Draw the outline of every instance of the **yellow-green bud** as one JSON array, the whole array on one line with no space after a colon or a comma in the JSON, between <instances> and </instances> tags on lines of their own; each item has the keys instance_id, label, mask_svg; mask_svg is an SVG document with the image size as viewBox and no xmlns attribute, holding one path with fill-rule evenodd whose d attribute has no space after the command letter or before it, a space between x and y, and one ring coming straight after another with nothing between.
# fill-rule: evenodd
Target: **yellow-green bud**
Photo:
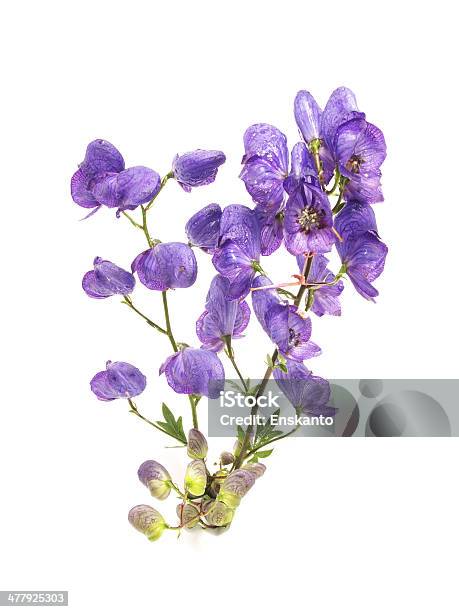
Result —
<instances>
[{"instance_id":1,"label":"yellow-green bud","mask_svg":"<svg viewBox=\"0 0 459 612\"><path fill-rule=\"evenodd\" d=\"M181 503L176 507L177 515L180 521L180 526L191 529L197 525L199 521L200 514L200 510L195 505L187 503Z\"/></svg>"},{"instance_id":2,"label":"yellow-green bud","mask_svg":"<svg viewBox=\"0 0 459 612\"><path fill-rule=\"evenodd\" d=\"M136 529L145 535L151 541L156 541L167 527L164 519L158 511L147 505L138 505L131 509L128 516L129 521L134 527Z\"/></svg>"},{"instance_id":3,"label":"yellow-green bud","mask_svg":"<svg viewBox=\"0 0 459 612\"><path fill-rule=\"evenodd\" d=\"M169 496L171 488L171 478L167 470L159 463L153 460L147 460L138 468L138 476L140 481L149 489L152 496L160 500L164 500Z\"/></svg>"},{"instance_id":4,"label":"yellow-green bud","mask_svg":"<svg viewBox=\"0 0 459 612\"><path fill-rule=\"evenodd\" d=\"M220 501L214 501L210 507L208 512L206 516L208 523L215 526L222 527L228 525L232 521L234 514L234 510L229 507L224 503Z\"/></svg>"},{"instance_id":5,"label":"yellow-green bud","mask_svg":"<svg viewBox=\"0 0 459 612\"><path fill-rule=\"evenodd\" d=\"M207 441L204 435L197 429L194 428L189 431L188 438L187 452L189 457L193 459L205 459L207 455L208 450L208 446Z\"/></svg>"},{"instance_id":6,"label":"yellow-green bud","mask_svg":"<svg viewBox=\"0 0 459 612\"><path fill-rule=\"evenodd\" d=\"M249 470L243 468L234 471L229 475L221 485L217 500L222 502L234 510L240 503L241 498L248 492L253 485L257 477Z\"/></svg>"},{"instance_id":7,"label":"yellow-green bud","mask_svg":"<svg viewBox=\"0 0 459 612\"><path fill-rule=\"evenodd\" d=\"M204 494L207 483L207 473L205 463L200 459L196 459L190 463L187 467L185 475L185 488L191 495L200 496Z\"/></svg>"}]
</instances>

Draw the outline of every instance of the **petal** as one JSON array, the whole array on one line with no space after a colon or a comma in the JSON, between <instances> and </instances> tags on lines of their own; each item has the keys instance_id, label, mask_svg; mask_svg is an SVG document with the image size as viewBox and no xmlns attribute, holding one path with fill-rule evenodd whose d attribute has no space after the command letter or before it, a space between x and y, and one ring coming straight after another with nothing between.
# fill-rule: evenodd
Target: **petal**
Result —
<instances>
[{"instance_id":1,"label":"petal","mask_svg":"<svg viewBox=\"0 0 459 612\"><path fill-rule=\"evenodd\" d=\"M190 191L192 187L204 186L211 183L215 180L219 166L223 164L226 160L224 153L220 151L210 150L210 151L198 149L175 157L172 167L175 177L185 191Z\"/></svg>"},{"instance_id":2,"label":"petal","mask_svg":"<svg viewBox=\"0 0 459 612\"><path fill-rule=\"evenodd\" d=\"M248 269L252 270L252 260L246 255L238 244L232 241L226 241L224 246L218 249L213 255L212 262L218 272L231 280L235 278L240 272L242 270Z\"/></svg>"},{"instance_id":3,"label":"petal","mask_svg":"<svg viewBox=\"0 0 459 612\"><path fill-rule=\"evenodd\" d=\"M117 173L124 170L124 161L119 151L110 142L100 139L91 142L87 148L85 158L79 167L86 178L90 182L102 177L108 173Z\"/></svg>"},{"instance_id":4,"label":"petal","mask_svg":"<svg viewBox=\"0 0 459 612\"><path fill-rule=\"evenodd\" d=\"M282 202L284 197L284 191L283 182L286 177L272 166L269 161L262 158L252 158L252 160L245 164L239 176L244 181L246 189L256 203L267 205Z\"/></svg>"},{"instance_id":5,"label":"petal","mask_svg":"<svg viewBox=\"0 0 459 612\"><path fill-rule=\"evenodd\" d=\"M344 285L342 281L340 281L335 285L314 290L314 298L311 310L318 316L323 316L325 313L333 316L341 316L341 305L339 299L340 295L344 289Z\"/></svg>"},{"instance_id":6,"label":"petal","mask_svg":"<svg viewBox=\"0 0 459 612\"><path fill-rule=\"evenodd\" d=\"M90 297L97 298L105 298L116 294L125 295L133 291L135 284L135 279L132 274L110 262L97 257L94 261L94 271L87 272L83 278L82 285L84 290Z\"/></svg>"},{"instance_id":7,"label":"petal","mask_svg":"<svg viewBox=\"0 0 459 612\"><path fill-rule=\"evenodd\" d=\"M196 322L196 332L197 336L202 343L201 349L202 348L217 352L223 349L225 345L221 338L223 335L220 330L218 323L212 315L212 314L205 310Z\"/></svg>"},{"instance_id":8,"label":"petal","mask_svg":"<svg viewBox=\"0 0 459 612\"><path fill-rule=\"evenodd\" d=\"M257 318L264 331L268 333L266 322L266 315L272 306L277 306L283 303L275 289L260 289L251 292L252 300L252 305L255 315ZM252 288L264 287L272 285L272 281L266 276L257 276L252 283Z\"/></svg>"},{"instance_id":9,"label":"petal","mask_svg":"<svg viewBox=\"0 0 459 612\"><path fill-rule=\"evenodd\" d=\"M286 136L275 127L269 124L264 123L260 123L251 126L247 129L244 135L244 142L245 154L243 160L243 164L249 161L254 157L263 159L270 164L274 171L285 178L288 172L288 152Z\"/></svg>"},{"instance_id":10,"label":"petal","mask_svg":"<svg viewBox=\"0 0 459 612\"><path fill-rule=\"evenodd\" d=\"M357 105L354 93L346 87L341 87L332 92L323 112L321 120L321 136L330 150L333 150L336 131L342 124L354 118L365 118L365 114L358 111Z\"/></svg>"},{"instance_id":11,"label":"petal","mask_svg":"<svg viewBox=\"0 0 459 612\"><path fill-rule=\"evenodd\" d=\"M88 187L88 182L81 170L77 170L71 178L71 195L74 202L83 207L88 208L93 208L99 206L99 204Z\"/></svg>"},{"instance_id":12,"label":"petal","mask_svg":"<svg viewBox=\"0 0 459 612\"><path fill-rule=\"evenodd\" d=\"M247 327L250 320L251 313L250 308L246 301L241 301L238 305L235 322L234 323L233 336L238 337L244 332Z\"/></svg>"},{"instance_id":13,"label":"petal","mask_svg":"<svg viewBox=\"0 0 459 612\"><path fill-rule=\"evenodd\" d=\"M91 390L96 396L99 400L104 401L111 401L117 398L114 396L113 391L107 380L107 371L101 371L94 376L90 382L90 386Z\"/></svg>"},{"instance_id":14,"label":"petal","mask_svg":"<svg viewBox=\"0 0 459 612\"><path fill-rule=\"evenodd\" d=\"M97 183L94 188L94 195L101 204L111 208L118 208L122 210L135 209L136 207L149 201L157 194L160 188L161 179L158 173L148 168L141 166L136 166L128 169L122 172L108 176Z\"/></svg>"},{"instance_id":15,"label":"petal","mask_svg":"<svg viewBox=\"0 0 459 612\"><path fill-rule=\"evenodd\" d=\"M220 222L222 214L221 207L217 204L209 204L190 218L186 225L185 230L191 245L199 247L207 251L213 251L217 246L220 233Z\"/></svg>"},{"instance_id":16,"label":"petal","mask_svg":"<svg viewBox=\"0 0 459 612\"><path fill-rule=\"evenodd\" d=\"M239 245L242 251L249 259L258 260L260 253L260 227L256 212L245 206L236 204L228 206L223 210L220 227L220 244L223 245L228 239Z\"/></svg>"},{"instance_id":17,"label":"petal","mask_svg":"<svg viewBox=\"0 0 459 612\"><path fill-rule=\"evenodd\" d=\"M381 130L372 124L367 122L363 119L352 119L339 127L336 133L334 149L336 154L337 160L345 167L348 161L354 155L362 160L360 168L360 172L373 172L378 171L386 156L386 146L384 136Z\"/></svg>"},{"instance_id":18,"label":"petal","mask_svg":"<svg viewBox=\"0 0 459 612\"><path fill-rule=\"evenodd\" d=\"M335 218L335 227L342 238L347 239L354 240L359 236L369 231L377 232L376 218L373 209L368 204L355 200L348 202L342 210Z\"/></svg>"},{"instance_id":19,"label":"petal","mask_svg":"<svg viewBox=\"0 0 459 612\"><path fill-rule=\"evenodd\" d=\"M82 287L85 292L89 297L97 299L101 299L109 297L113 295L110 288L99 282L94 271L88 271L84 276L82 282Z\"/></svg>"},{"instance_id":20,"label":"petal","mask_svg":"<svg viewBox=\"0 0 459 612\"><path fill-rule=\"evenodd\" d=\"M139 255L133 262L131 267L133 271L137 272L140 281L149 289L163 291L167 289L186 288L194 284L197 276L197 262L194 254L191 248L187 244L176 242L169 243L161 243Z\"/></svg>"},{"instance_id":21,"label":"petal","mask_svg":"<svg viewBox=\"0 0 459 612\"><path fill-rule=\"evenodd\" d=\"M308 91L302 90L297 93L294 103L294 113L296 122L301 133L306 143L310 143L314 139L318 139L320 134L319 129L322 112L316 101Z\"/></svg>"},{"instance_id":22,"label":"petal","mask_svg":"<svg viewBox=\"0 0 459 612\"><path fill-rule=\"evenodd\" d=\"M112 362L107 367L107 382L118 398L125 397L130 398L138 395L143 392L146 386L146 378L139 369L126 362Z\"/></svg>"},{"instance_id":23,"label":"petal","mask_svg":"<svg viewBox=\"0 0 459 612\"><path fill-rule=\"evenodd\" d=\"M185 348L174 355L173 358L169 359L163 369L165 372L168 383L177 393L203 395L212 398L217 398L222 390L224 381L224 369L217 355L212 351L201 349Z\"/></svg>"}]
</instances>

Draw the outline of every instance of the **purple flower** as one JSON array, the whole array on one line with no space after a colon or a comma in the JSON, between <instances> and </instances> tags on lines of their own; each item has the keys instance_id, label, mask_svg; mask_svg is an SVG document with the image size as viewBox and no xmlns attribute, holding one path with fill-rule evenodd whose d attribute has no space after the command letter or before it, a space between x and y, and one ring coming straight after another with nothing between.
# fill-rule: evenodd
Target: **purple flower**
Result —
<instances>
[{"instance_id":1,"label":"purple flower","mask_svg":"<svg viewBox=\"0 0 459 612\"><path fill-rule=\"evenodd\" d=\"M294 306L281 304L282 305L274 305L269 308L265 316L266 329L273 342L277 345L281 354L288 358L298 361L302 361L317 356L321 353L321 349L314 342L310 341L311 331L311 322L309 318L304 318L298 313L298 309Z\"/></svg>"},{"instance_id":2,"label":"purple flower","mask_svg":"<svg viewBox=\"0 0 459 612\"><path fill-rule=\"evenodd\" d=\"M206 309L199 318L196 324L196 334L203 344L202 348L212 350L216 352L220 351L225 345L225 337L240 338L249 323L250 315L250 310L248 305L245 301L233 300L226 298L230 282L227 278L218 275L213 278L207 297Z\"/></svg>"},{"instance_id":3,"label":"purple flower","mask_svg":"<svg viewBox=\"0 0 459 612\"><path fill-rule=\"evenodd\" d=\"M197 395L209 397L214 399L218 397L223 388L225 375L222 363L216 354L212 351L204 349L197 349L185 347L169 357L166 360L162 365L159 372L160 374L165 373L168 383L176 393Z\"/></svg>"},{"instance_id":4,"label":"purple flower","mask_svg":"<svg viewBox=\"0 0 459 612\"><path fill-rule=\"evenodd\" d=\"M375 215L372 207L364 202L354 200L348 202L339 214L335 217L335 226L341 237L346 238L354 239L368 231L372 231L377 233L377 227Z\"/></svg>"},{"instance_id":5,"label":"purple flower","mask_svg":"<svg viewBox=\"0 0 459 612\"><path fill-rule=\"evenodd\" d=\"M82 286L87 295L92 298L101 299L109 297L117 294L122 295L130 294L133 290L135 285L135 277L130 273L110 262L98 257L94 258L94 270L87 272L84 276L82 282Z\"/></svg>"},{"instance_id":6,"label":"purple flower","mask_svg":"<svg viewBox=\"0 0 459 612\"><path fill-rule=\"evenodd\" d=\"M174 158L172 168L174 176L179 183L186 192L190 192L193 187L205 186L211 183L215 180L219 166L223 164L226 160L224 153L220 151L210 151L198 149L194 151L179 155Z\"/></svg>"},{"instance_id":7,"label":"purple flower","mask_svg":"<svg viewBox=\"0 0 459 612\"><path fill-rule=\"evenodd\" d=\"M136 272L141 282L148 288L153 290L164 291L168 289L183 288L187 288L194 284L197 276L197 264L195 256L191 248L187 244L176 242L170 243L160 243L138 255L132 263L132 272Z\"/></svg>"},{"instance_id":8,"label":"purple flower","mask_svg":"<svg viewBox=\"0 0 459 612\"><path fill-rule=\"evenodd\" d=\"M250 290L251 284L256 272L260 269L259 262L261 248L260 239L260 226L255 212L243 205L230 205L223 210L220 227L220 247L215 251L212 261L218 272L230 280L227 296L228 299L237 299L245 297Z\"/></svg>"},{"instance_id":9,"label":"purple flower","mask_svg":"<svg viewBox=\"0 0 459 612\"><path fill-rule=\"evenodd\" d=\"M346 272L357 291L365 298L373 301L379 293L371 284L383 271L388 248L380 239L378 235L374 213L369 205L354 201L347 203L343 210L336 216L335 223L337 229L344 241L337 243L337 250L343 263L346 267Z\"/></svg>"},{"instance_id":10,"label":"purple flower","mask_svg":"<svg viewBox=\"0 0 459 612\"><path fill-rule=\"evenodd\" d=\"M281 305L285 303L280 299L279 295L275 289L269 288L271 289L262 289L256 290L251 292L253 310L260 324L267 334L268 330L266 322L266 316L271 307ZM257 289L261 287L272 286L272 282L267 276L260 275L253 280L252 287L253 289Z\"/></svg>"},{"instance_id":11,"label":"purple flower","mask_svg":"<svg viewBox=\"0 0 459 612\"><path fill-rule=\"evenodd\" d=\"M334 151L336 132L341 125L352 119L358 118L364 119L366 115L358 110L355 95L351 90L345 87L340 87L332 92L323 112L321 117L320 132L321 137L330 151Z\"/></svg>"},{"instance_id":12,"label":"purple flower","mask_svg":"<svg viewBox=\"0 0 459 612\"><path fill-rule=\"evenodd\" d=\"M158 173L150 169L143 166L136 166L123 171L119 173L110 175L101 180L94 185L93 192L94 196L100 204L107 206L109 208L117 208L118 212L126 210L133 210L140 205L148 202L159 192L161 179Z\"/></svg>"},{"instance_id":13,"label":"purple flower","mask_svg":"<svg viewBox=\"0 0 459 612\"><path fill-rule=\"evenodd\" d=\"M105 370L98 373L94 376L90 383L91 390L96 395L99 400L106 401L110 401L121 398L131 398L142 393L146 386L146 377L141 373L139 369L128 363L107 361Z\"/></svg>"},{"instance_id":14,"label":"purple flower","mask_svg":"<svg viewBox=\"0 0 459 612\"><path fill-rule=\"evenodd\" d=\"M314 298L311 310L319 317L327 314L337 316L341 316L341 307L339 297L345 287L341 280L334 285L321 287L314 290ZM323 254L317 254L313 259L308 278L308 283L329 283L333 281L336 276L327 268L328 260ZM297 262L301 272L303 271L305 258L301 254L297 258Z\"/></svg>"},{"instance_id":15,"label":"purple flower","mask_svg":"<svg viewBox=\"0 0 459 612\"><path fill-rule=\"evenodd\" d=\"M286 137L276 128L268 124L261 123L250 126L244 134L244 140L245 154L242 161L244 166L239 177L244 181L247 190L255 202L262 205L279 204L284 198L283 182L288 173L288 151Z\"/></svg>"},{"instance_id":16,"label":"purple flower","mask_svg":"<svg viewBox=\"0 0 459 612\"><path fill-rule=\"evenodd\" d=\"M308 91L302 90L297 93L294 103L294 111L295 119L301 134L308 145L312 141L320 138L320 124L322 113L322 111L313 97Z\"/></svg>"},{"instance_id":17,"label":"purple flower","mask_svg":"<svg viewBox=\"0 0 459 612\"><path fill-rule=\"evenodd\" d=\"M133 167L126 170L123 158L119 152L111 143L100 139L92 142L88 145L85 158L71 180L71 192L73 200L80 206L97 210L103 205L112 208L118 208L118 212L124 210L133 209L153 198L160 188L160 177L155 171L141 166Z\"/></svg>"},{"instance_id":18,"label":"purple flower","mask_svg":"<svg viewBox=\"0 0 459 612\"><path fill-rule=\"evenodd\" d=\"M221 207L217 204L210 204L200 210L191 217L186 224L185 229L190 245L198 247L202 249L206 252L212 253L217 247L220 234L220 224L222 213Z\"/></svg>"},{"instance_id":19,"label":"purple flower","mask_svg":"<svg viewBox=\"0 0 459 612\"><path fill-rule=\"evenodd\" d=\"M333 216L327 196L317 186L305 184L293 192L287 201L284 224L284 239L287 250L294 255L302 254L308 252L321 253L330 251L335 241L335 235L333 231Z\"/></svg>"},{"instance_id":20,"label":"purple flower","mask_svg":"<svg viewBox=\"0 0 459 612\"><path fill-rule=\"evenodd\" d=\"M275 368L273 374L277 384L296 410L314 416L332 416L336 413L336 409L326 405L330 399L331 390L328 381L312 374L303 364L296 361L287 360L287 372L284 372L278 368Z\"/></svg>"},{"instance_id":21,"label":"purple flower","mask_svg":"<svg viewBox=\"0 0 459 612\"><path fill-rule=\"evenodd\" d=\"M356 197L370 204L382 201L383 197L380 182L380 167L386 156L386 146L383 134L377 127L361 118L349 120L339 127L335 135L334 149L341 174L347 178L346 192L351 198Z\"/></svg>"}]
</instances>

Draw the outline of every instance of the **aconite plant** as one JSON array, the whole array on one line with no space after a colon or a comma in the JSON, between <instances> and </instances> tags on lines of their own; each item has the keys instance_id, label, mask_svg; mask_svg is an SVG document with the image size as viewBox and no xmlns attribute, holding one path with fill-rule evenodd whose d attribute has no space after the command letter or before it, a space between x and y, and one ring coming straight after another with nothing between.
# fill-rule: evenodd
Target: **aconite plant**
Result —
<instances>
[{"instance_id":1,"label":"aconite plant","mask_svg":"<svg viewBox=\"0 0 459 612\"><path fill-rule=\"evenodd\" d=\"M128 521L151 540L157 540L165 530L198 529L226 529L233 521L241 500L266 470L260 460L269 457L277 441L294 432L278 433L274 427L240 429L232 452L224 450L216 463L207 463L208 443L198 424L198 405L202 397L218 397L226 376L220 355L236 373L245 394L257 400L272 375L298 414L329 415L330 383L314 374L304 363L322 350L311 339L312 324L309 316L341 315L340 296L347 278L362 297L373 302L378 293L372 283L383 271L387 249L378 234L373 205L383 200L380 167L387 153L383 134L357 107L355 95L343 86L332 93L323 111L309 92L299 91L294 102L294 115L302 139L289 151L285 135L274 126L261 123L250 126L245 133L241 177L254 204L208 205L191 216L177 242L164 242L148 228L153 205L168 181L176 180L186 192L213 182L226 156L220 151L197 150L176 156L164 177L144 165L126 168L122 154L106 140L95 140L87 146L85 158L71 179L72 200L89 211L88 217L103 207L114 209L146 237L145 251L133 254L130 271L97 256L93 268L83 276L82 287L88 296L98 300L120 295L122 303L147 322L153 332L167 337L171 350L158 371L177 394L188 396L192 428L185 433L184 422L163 403L161 420L151 421L140 412L136 398L145 390L147 378L134 364L107 361L105 369L94 376L89 386L100 401L126 400L130 412L185 447L189 460L183 484L178 484L162 464L149 458L138 469L139 480L158 501L176 493L179 500L176 517L166 521L157 509L143 504L131 508ZM175 337L167 301L196 282L197 277L196 249L203 249L216 271L194 330L199 341L190 346ZM244 335L252 310L274 347L263 380L253 388L238 366L233 343ZM276 285L266 274L267 263L260 258L273 255L285 248L293 257L289 280ZM133 298L137 280L162 301L164 320L157 322L138 309ZM330 270L327 255L334 248L342 264L336 273Z\"/></svg>"}]
</instances>

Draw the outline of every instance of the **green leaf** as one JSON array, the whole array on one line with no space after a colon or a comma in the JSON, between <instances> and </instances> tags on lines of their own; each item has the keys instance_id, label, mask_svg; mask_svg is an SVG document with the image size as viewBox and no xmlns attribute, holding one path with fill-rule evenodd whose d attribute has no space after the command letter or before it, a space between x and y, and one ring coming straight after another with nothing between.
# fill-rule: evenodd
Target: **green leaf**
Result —
<instances>
[{"instance_id":1,"label":"green leaf","mask_svg":"<svg viewBox=\"0 0 459 612\"><path fill-rule=\"evenodd\" d=\"M157 424L163 431L176 439L186 446L187 440L183 427L183 420L181 416L176 420L172 412L164 402L162 405L162 411L165 421L158 421Z\"/></svg>"},{"instance_id":2,"label":"green leaf","mask_svg":"<svg viewBox=\"0 0 459 612\"><path fill-rule=\"evenodd\" d=\"M270 449L262 451L262 450L256 452L256 456L261 459L269 457L272 453L274 449Z\"/></svg>"}]
</instances>

